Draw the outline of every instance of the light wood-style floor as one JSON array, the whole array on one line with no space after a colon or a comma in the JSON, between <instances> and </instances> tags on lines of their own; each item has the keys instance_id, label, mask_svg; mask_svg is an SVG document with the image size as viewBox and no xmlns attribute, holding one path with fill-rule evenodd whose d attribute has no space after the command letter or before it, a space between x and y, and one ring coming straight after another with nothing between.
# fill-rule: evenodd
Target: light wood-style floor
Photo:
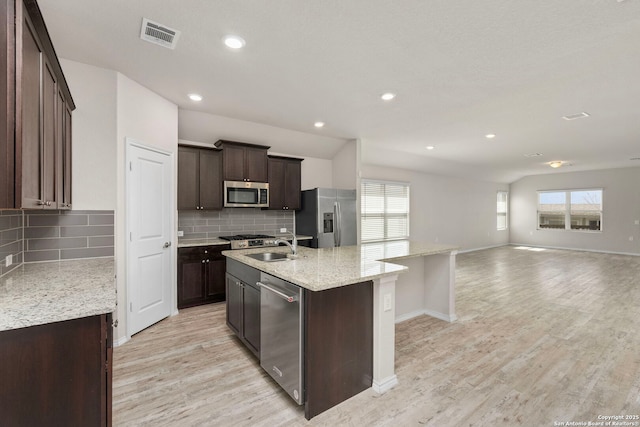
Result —
<instances>
[{"instance_id":1,"label":"light wood-style floor","mask_svg":"<svg viewBox=\"0 0 640 427\"><path fill-rule=\"evenodd\" d=\"M227 330L222 303L189 309L138 334L114 352L113 414L115 426L439 426L554 426L554 422L597 421L599 415L640 415L640 257L557 250L529 251L509 246L459 255L456 269L458 322L450 323L423 316L396 325L396 371L400 384L382 396L368 390L306 422L302 410L270 380L253 357Z\"/></svg>"}]
</instances>

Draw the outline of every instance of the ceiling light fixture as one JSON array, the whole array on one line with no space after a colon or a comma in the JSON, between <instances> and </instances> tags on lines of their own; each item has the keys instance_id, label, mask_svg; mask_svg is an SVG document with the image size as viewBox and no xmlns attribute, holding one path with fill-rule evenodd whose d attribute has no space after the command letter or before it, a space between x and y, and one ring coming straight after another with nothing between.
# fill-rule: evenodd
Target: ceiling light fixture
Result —
<instances>
[{"instance_id":1,"label":"ceiling light fixture","mask_svg":"<svg viewBox=\"0 0 640 427\"><path fill-rule=\"evenodd\" d=\"M572 114L561 117L565 120L570 121L582 118L585 118L590 116L588 113L584 112L579 112L581 113Z\"/></svg>"},{"instance_id":2,"label":"ceiling light fixture","mask_svg":"<svg viewBox=\"0 0 640 427\"><path fill-rule=\"evenodd\" d=\"M524 157L530 158L533 157L537 157L542 156L542 153L541 153L535 152L537 153L529 153L524 155Z\"/></svg>"},{"instance_id":3,"label":"ceiling light fixture","mask_svg":"<svg viewBox=\"0 0 640 427\"><path fill-rule=\"evenodd\" d=\"M563 161L552 161L548 163L549 166L553 168L557 168L561 167L564 163Z\"/></svg>"},{"instance_id":4,"label":"ceiling light fixture","mask_svg":"<svg viewBox=\"0 0 640 427\"><path fill-rule=\"evenodd\" d=\"M202 101L203 97L201 95L193 93L192 93L187 96L193 101L198 102Z\"/></svg>"},{"instance_id":5,"label":"ceiling light fixture","mask_svg":"<svg viewBox=\"0 0 640 427\"><path fill-rule=\"evenodd\" d=\"M492 139L496 137L496 135L494 134L487 134L484 136L488 139Z\"/></svg>"},{"instance_id":6,"label":"ceiling light fixture","mask_svg":"<svg viewBox=\"0 0 640 427\"><path fill-rule=\"evenodd\" d=\"M232 49L239 49L243 48L246 44L245 40L242 38L238 36L230 35L231 36L226 36L224 39L224 44L228 47Z\"/></svg>"},{"instance_id":7,"label":"ceiling light fixture","mask_svg":"<svg viewBox=\"0 0 640 427\"><path fill-rule=\"evenodd\" d=\"M320 121L318 121L314 123L314 126L317 128L321 128L325 126L325 123Z\"/></svg>"},{"instance_id":8,"label":"ceiling light fixture","mask_svg":"<svg viewBox=\"0 0 640 427\"><path fill-rule=\"evenodd\" d=\"M431 146L426 146L427 151L428 150L432 150L435 149L435 146L429 145Z\"/></svg>"},{"instance_id":9,"label":"ceiling light fixture","mask_svg":"<svg viewBox=\"0 0 640 427\"><path fill-rule=\"evenodd\" d=\"M381 95L381 99L385 101L389 101L395 98L396 96L396 94L394 93L388 92Z\"/></svg>"}]
</instances>

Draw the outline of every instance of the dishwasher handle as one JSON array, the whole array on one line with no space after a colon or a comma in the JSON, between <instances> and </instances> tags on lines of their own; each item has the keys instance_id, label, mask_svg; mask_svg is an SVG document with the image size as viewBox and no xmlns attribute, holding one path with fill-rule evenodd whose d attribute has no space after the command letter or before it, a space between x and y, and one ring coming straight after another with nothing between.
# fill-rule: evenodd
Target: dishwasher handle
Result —
<instances>
[{"instance_id":1,"label":"dishwasher handle","mask_svg":"<svg viewBox=\"0 0 640 427\"><path fill-rule=\"evenodd\" d=\"M274 293L280 297L286 300L287 302L292 303L298 300L298 295L296 294L290 296L265 284L261 282L257 282L257 285Z\"/></svg>"}]
</instances>

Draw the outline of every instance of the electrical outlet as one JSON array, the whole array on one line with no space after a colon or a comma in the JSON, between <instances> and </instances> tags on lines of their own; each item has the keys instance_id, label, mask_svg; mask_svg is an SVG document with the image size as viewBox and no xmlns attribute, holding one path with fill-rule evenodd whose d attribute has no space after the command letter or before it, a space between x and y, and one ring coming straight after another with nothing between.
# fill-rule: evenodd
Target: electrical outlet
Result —
<instances>
[{"instance_id":1,"label":"electrical outlet","mask_svg":"<svg viewBox=\"0 0 640 427\"><path fill-rule=\"evenodd\" d=\"M285 233L287 232L287 228L280 228L280 233Z\"/></svg>"},{"instance_id":2,"label":"electrical outlet","mask_svg":"<svg viewBox=\"0 0 640 427\"><path fill-rule=\"evenodd\" d=\"M177 236L179 237L183 237L184 235L184 231L180 230L177 232Z\"/></svg>"},{"instance_id":3,"label":"electrical outlet","mask_svg":"<svg viewBox=\"0 0 640 427\"><path fill-rule=\"evenodd\" d=\"M13 254L10 254L5 257L5 267L8 267L12 265L13 264L12 255Z\"/></svg>"},{"instance_id":4,"label":"electrical outlet","mask_svg":"<svg viewBox=\"0 0 640 427\"><path fill-rule=\"evenodd\" d=\"M385 294L383 298L383 310L386 312L391 310L392 309L391 302L391 294Z\"/></svg>"},{"instance_id":5,"label":"electrical outlet","mask_svg":"<svg viewBox=\"0 0 640 427\"><path fill-rule=\"evenodd\" d=\"M634 239L633 235L632 237L631 235L629 238L629 241L633 241Z\"/></svg>"}]
</instances>

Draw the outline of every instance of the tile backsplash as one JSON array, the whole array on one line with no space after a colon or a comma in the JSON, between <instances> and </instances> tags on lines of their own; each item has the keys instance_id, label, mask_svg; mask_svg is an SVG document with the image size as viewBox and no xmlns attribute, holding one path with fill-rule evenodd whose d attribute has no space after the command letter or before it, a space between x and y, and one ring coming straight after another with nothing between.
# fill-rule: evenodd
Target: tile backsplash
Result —
<instances>
[{"instance_id":1,"label":"tile backsplash","mask_svg":"<svg viewBox=\"0 0 640 427\"><path fill-rule=\"evenodd\" d=\"M24 212L24 262L47 261L114 256L114 211L59 211L31 210Z\"/></svg>"},{"instance_id":2,"label":"tile backsplash","mask_svg":"<svg viewBox=\"0 0 640 427\"><path fill-rule=\"evenodd\" d=\"M219 211L178 211L178 230L185 232L182 239L211 238L223 235L246 234L266 234L270 235L279 234L279 228L286 228L294 231L295 215L293 211L265 210L251 208L229 208Z\"/></svg>"},{"instance_id":3,"label":"tile backsplash","mask_svg":"<svg viewBox=\"0 0 640 427\"><path fill-rule=\"evenodd\" d=\"M18 266L23 262L23 214L21 210L0 210L0 276L4 275ZM12 255L12 265L6 268L5 260L8 255Z\"/></svg>"}]
</instances>

